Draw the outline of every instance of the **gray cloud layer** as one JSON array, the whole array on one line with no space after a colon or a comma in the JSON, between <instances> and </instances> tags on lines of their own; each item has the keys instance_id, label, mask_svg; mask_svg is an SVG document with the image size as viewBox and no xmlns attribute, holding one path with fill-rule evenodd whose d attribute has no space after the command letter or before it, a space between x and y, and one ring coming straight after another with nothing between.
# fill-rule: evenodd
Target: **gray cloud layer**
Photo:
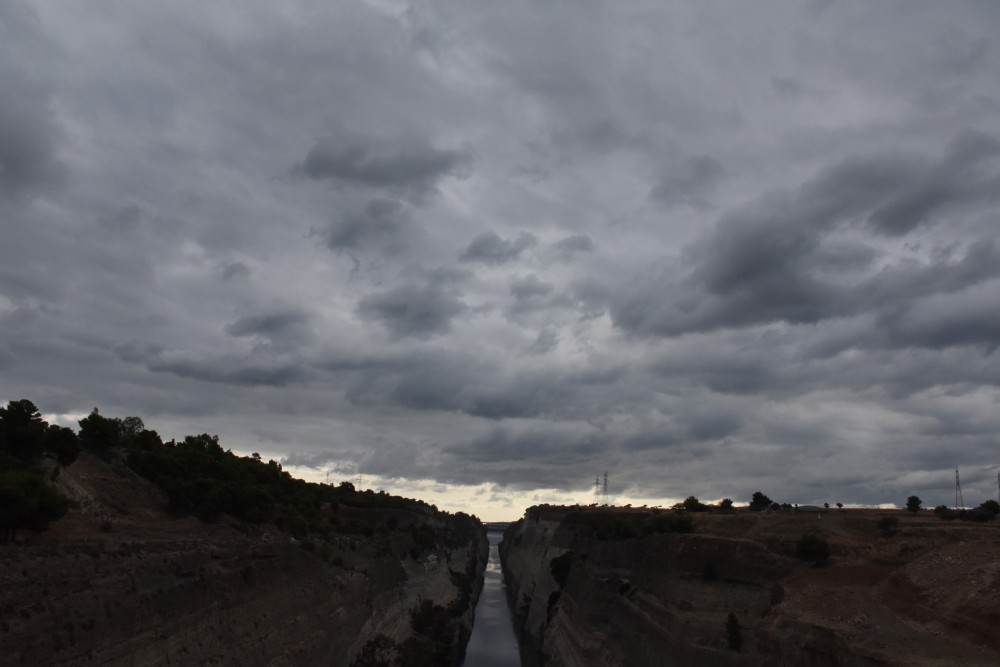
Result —
<instances>
[{"instance_id":1,"label":"gray cloud layer","mask_svg":"<svg viewBox=\"0 0 1000 667\"><path fill-rule=\"evenodd\" d=\"M913 492L933 504L947 501L951 468L961 465L969 496L994 494L1000 390L1000 82L1000 10L988 3L780 3L728 8L571 2L425 5L294 2L88 6L14 0L0 8L0 399L28 397L53 414L138 414L169 437L205 430L220 434L228 447L369 474L467 484L489 482L528 494L550 487L586 494L595 472L609 469L619 495L746 499L756 489L796 502L900 502Z\"/></svg>"}]
</instances>

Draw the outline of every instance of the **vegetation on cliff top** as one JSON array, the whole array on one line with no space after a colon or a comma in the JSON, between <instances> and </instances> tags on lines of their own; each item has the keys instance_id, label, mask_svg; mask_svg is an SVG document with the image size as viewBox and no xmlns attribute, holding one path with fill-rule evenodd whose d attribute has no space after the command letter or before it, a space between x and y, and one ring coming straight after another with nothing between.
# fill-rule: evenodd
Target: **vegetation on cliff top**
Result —
<instances>
[{"instance_id":1,"label":"vegetation on cliff top","mask_svg":"<svg viewBox=\"0 0 1000 667\"><path fill-rule=\"evenodd\" d=\"M369 490L357 490L349 481L334 485L310 483L293 477L276 461L263 461L259 455L241 456L223 448L217 435L188 435L181 441L164 442L156 432L147 429L140 417L113 418L101 415L97 407L81 421L78 435L68 428L46 424L33 402L22 399L0 409L0 524L0 541L12 540L17 528L41 529L67 512L68 502L53 489L43 474L48 468L54 480L61 465L68 465L84 450L106 459L121 462L162 489L168 497L169 510L176 515L194 515L209 523L224 514L252 523L270 522L298 537L324 537L334 533L355 533L367 535L397 527L411 532L416 553L442 546L455 546L474 539L479 524L465 514L444 515L448 528L439 532L424 521L402 526L391 516L380 524L356 514L341 519L335 511L341 506L363 509L406 510L420 516L438 515L437 508L424 502Z\"/></svg>"},{"instance_id":2,"label":"vegetation on cliff top","mask_svg":"<svg viewBox=\"0 0 1000 667\"><path fill-rule=\"evenodd\" d=\"M65 514L68 508L68 501L54 490L46 480L41 458L47 455L59 464L66 465L75 459L79 451L76 435L71 429L45 423L36 407L30 400L10 401L6 407L0 407L0 497L0 543L14 541L18 529L41 530Z\"/></svg>"}]
</instances>

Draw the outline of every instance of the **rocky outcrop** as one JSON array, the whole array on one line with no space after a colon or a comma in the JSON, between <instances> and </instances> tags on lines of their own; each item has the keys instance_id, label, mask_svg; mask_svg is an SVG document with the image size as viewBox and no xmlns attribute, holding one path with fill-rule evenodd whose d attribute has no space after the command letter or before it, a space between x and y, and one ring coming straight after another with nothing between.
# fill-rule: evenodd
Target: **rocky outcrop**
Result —
<instances>
[{"instance_id":1,"label":"rocky outcrop","mask_svg":"<svg viewBox=\"0 0 1000 667\"><path fill-rule=\"evenodd\" d=\"M540 654L541 664L573 666L714 665L1000 665L1000 644L987 628L1000 609L1000 571L987 559L977 567L962 567L956 551L978 544L973 553L996 553L998 532L989 526L972 529L940 526L936 519L914 519L900 535L886 539L876 528L878 519L861 511L825 515L696 515L691 533L652 530L653 511L544 507L532 508L506 531L501 548L504 572L521 637ZM833 547L833 559L820 569L794 557L796 541L806 532L822 535ZM975 580L979 591L950 592L967 579ZM935 617L933 609L950 609L951 619ZM949 558L955 567L930 568Z\"/></svg>"},{"instance_id":2,"label":"rocky outcrop","mask_svg":"<svg viewBox=\"0 0 1000 667\"><path fill-rule=\"evenodd\" d=\"M5 665L258 665L263 666L348 665L374 636L401 645L415 636L410 613L425 599L448 609L456 662L468 636L488 549L483 529L471 517L448 515L431 510L375 509L342 506L335 510L347 525L366 529L302 542L271 526L246 524L224 517L214 524L165 515L157 490L125 469L84 456L62 472L60 486L73 497L77 508L47 531L0 549L0 662Z\"/></svg>"}]
</instances>

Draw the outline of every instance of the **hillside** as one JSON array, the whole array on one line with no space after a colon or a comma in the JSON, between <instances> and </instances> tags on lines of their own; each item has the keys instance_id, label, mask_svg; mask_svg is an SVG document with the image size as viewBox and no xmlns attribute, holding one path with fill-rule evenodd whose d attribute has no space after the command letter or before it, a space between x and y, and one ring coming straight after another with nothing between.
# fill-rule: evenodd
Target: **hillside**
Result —
<instances>
[{"instance_id":1,"label":"hillside","mask_svg":"<svg viewBox=\"0 0 1000 667\"><path fill-rule=\"evenodd\" d=\"M546 665L630 666L657 665L979 665L1000 665L1000 637L995 631L1000 615L1000 525L943 521L928 511L915 516L901 511L847 510L818 513L746 512L692 515L691 529L661 521L656 531L654 511L607 508L568 508L536 506L507 530L501 549L507 581L522 635L539 650ZM822 566L796 558L799 541L805 533L817 536L829 543L831 556ZM886 516L899 519L895 530L880 530L880 520Z\"/></svg>"},{"instance_id":2,"label":"hillside","mask_svg":"<svg viewBox=\"0 0 1000 667\"><path fill-rule=\"evenodd\" d=\"M431 665L457 662L468 633L485 562L486 543L480 524L473 517L446 514L424 504L342 488L326 502L275 505L274 516L256 521L236 518L224 511L201 512L201 519L177 506L177 499L127 466L124 452L97 454L86 451L60 470L54 486L71 501L68 513L41 532L19 531L16 543L0 544L0 656L4 665L348 665L369 645L391 657L405 651ZM435 612L433 624L419 624L420 612ZM334 492L315 488L317 495Z\"/></svg>"}]
</instances>

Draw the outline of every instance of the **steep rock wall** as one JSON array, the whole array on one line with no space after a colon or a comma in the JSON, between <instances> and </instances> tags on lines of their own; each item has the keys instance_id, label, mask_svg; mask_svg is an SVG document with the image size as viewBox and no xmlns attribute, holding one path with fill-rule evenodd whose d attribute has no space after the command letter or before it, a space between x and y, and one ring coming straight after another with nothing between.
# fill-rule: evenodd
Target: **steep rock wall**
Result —
<instances>
[{"instance_id":1,"label":"steep rock wall","mask_svg":"<svg viewBox=\"0 0 1000 667\"><path fill-rule=\"evenodd\" d=\"M226 519L210 526L192 518L174 519L163 514L161 496L143 480L123 469L83 456L62 475L61 488L72 495L78 507L46 532L0 548L0 663L6 665L125 665L136 667L171 665L258 665L262 666L349 665L369 639L381 635L400 645L413 636L409 613L422 599L458 609L456 643L467 638L488 552L484 531L470 523L455 533L456 517L403 510L370 510L340 507L340 512L381 527L372 535L337 535L318 543L299 542L272 527L250 525ZM426 523L436 537L416 546L409 528Z\"/></svg>"},{"instance_id":2,"label":"steep rock wall","mask_svg":"<svg viewBox=\"0 0 1000 667\"><path fill-rule=\"evenodd\" d=\"M842 535L843 550L870 548L835 520L822 525L813 517L718 516L696 521L693 534L660 533L600 539L594 526L636 517L636 513L615 515L614 510L535 507L506 531L501 551L509 594L523 640L542 654L541 663L554 666L618 666L669 665L732 666L776 664L789 665L998 665L997 641L986 635L989 619L995 618L1000 578L997 567L985 564L969 573L938 569L932 593L927 568L957 546L926 545L927 553L909 560L905 553L918 550L919 538L900 545L892 564L853 555L819 569L793 559L794 544L804 529ZM928 599L940 599L976 621L944 628L940 619L920 618L929 611ZM972 603L949 591L967 577L985 588ZM983 553L998 546L990 533L983 533ZM871 548L886 551L871 522Z\"/></svg>"}]
</instances>

